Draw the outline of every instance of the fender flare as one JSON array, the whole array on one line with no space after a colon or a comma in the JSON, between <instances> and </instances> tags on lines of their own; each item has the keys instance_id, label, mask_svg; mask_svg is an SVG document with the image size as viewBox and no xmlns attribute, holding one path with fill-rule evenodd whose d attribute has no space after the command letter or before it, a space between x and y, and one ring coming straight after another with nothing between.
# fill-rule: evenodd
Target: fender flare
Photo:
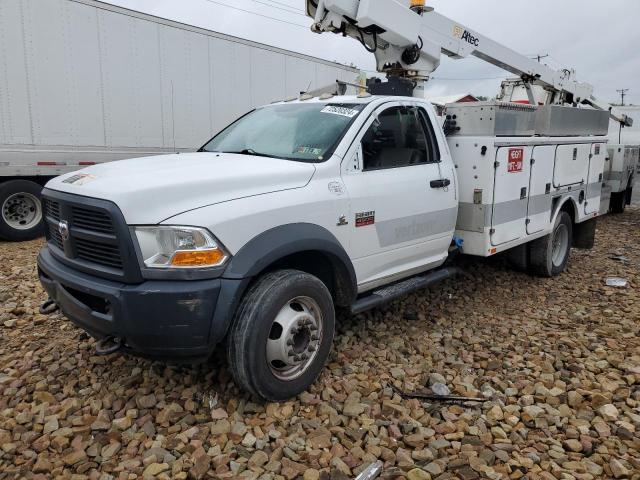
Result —
<instances>
[{"instance_id":1,"label":"fender flare","mask_svg":"<svg viewBox=\"0 0 640 480\"><path fill-rule=\"evenodd\" d=\"M575 219L579 218L579 209L576 198L574 198L574 195L567 195L560 198L554 207L552 214L551 221L551 225L554 225L556 220L559 213L568 202L573 210L574 218Z\"/></svg>"},{"instance_id":2,"label":"fender flare","mask_svg":"<svg viewBox=\"0 0 640 480\"><path fill-rule=\"evenodd\" d=\"M357 280L354 267L349 256L335 236L325 228L315 224L305 223L296 223L278 226L259 234L242 247L232 258L223 275L224 278L237 280L254 277L277 261L294 254L310 251L322 253L329 259L340 283L341 296L339 304L349 304L354 301L357 295Z\"/></svg>"}]
</instances>

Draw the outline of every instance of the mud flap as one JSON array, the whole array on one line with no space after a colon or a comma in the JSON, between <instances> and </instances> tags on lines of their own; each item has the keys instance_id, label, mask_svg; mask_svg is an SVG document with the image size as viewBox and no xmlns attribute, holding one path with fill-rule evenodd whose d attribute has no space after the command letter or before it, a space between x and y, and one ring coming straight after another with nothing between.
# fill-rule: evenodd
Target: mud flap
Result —
<instances>
[{"instance_id":1,"label":"mud flap","mask_svg":"<svg viewBox=\"0 0 640 480\"><path fill-rule=\"evenodd\" d=\"M523 244L512 248L507 251L507 257L509 264L514 270L522 272L526 271L529 265L529 259L528 244Z\"/></svg>"},{"instance_id":2,"label":"mud flap","mask_svg":"<svg viewBox=\"0 0 640 480\"><path fill-rule=\"evenodd\" d=\"M579 249L589 249L593 248L595 241L595 237L597 225L597 218L594 218L587 221L574 225L573 230L573 247Z\"/></svg>"}]
</instances>

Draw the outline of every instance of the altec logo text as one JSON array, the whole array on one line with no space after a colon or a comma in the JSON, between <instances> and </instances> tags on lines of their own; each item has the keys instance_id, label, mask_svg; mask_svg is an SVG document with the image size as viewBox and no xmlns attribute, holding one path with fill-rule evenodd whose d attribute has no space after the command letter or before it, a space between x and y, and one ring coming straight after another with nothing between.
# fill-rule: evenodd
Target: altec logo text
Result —
<instances>
[{"instance_id":1,"label":"altec logo text","mask_svg":"<svg viewBox=\"0 0 640 480\"><path fill-rule=\"evenodd\" d=\"M479 38L476 37L468 31L463 28L458 26L454 26L454 36L468 43L477 47L479 46Z\"/></svg>"}]
</instances>

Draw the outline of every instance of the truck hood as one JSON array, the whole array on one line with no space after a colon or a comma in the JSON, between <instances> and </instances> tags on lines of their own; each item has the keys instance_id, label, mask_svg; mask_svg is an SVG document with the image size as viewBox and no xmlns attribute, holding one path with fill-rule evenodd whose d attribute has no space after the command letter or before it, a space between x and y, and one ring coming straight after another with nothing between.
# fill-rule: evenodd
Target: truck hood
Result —
<instances>
[{"instance_id":1,"label":"truck hood","mask_svg":"<svg viewBox=\"0 0 640 480\"><path fill-rule=\"evenodd\" d=\"M155 224L189 210L242 198L303 187L308 184L315 171L313 164L263 157L222 153L191 153L148 157L113 162L97 165L55 178L45 186L52 190L113 201L120 208L128 224Z\"/></svg>"}]
</instances>

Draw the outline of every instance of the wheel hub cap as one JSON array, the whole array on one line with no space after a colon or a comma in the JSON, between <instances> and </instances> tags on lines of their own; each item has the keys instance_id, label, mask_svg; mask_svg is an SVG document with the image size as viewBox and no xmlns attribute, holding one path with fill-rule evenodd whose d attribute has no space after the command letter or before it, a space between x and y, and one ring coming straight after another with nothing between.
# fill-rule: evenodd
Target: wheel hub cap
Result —
<instances>
[{"instance_id":1,"label":"wheel hub cap","mask_svg":"<svg viewBox=\"0 0 640 480\"><path fill-rule=\"evenodd\" d=\"M315 358L322 336L322 318L319 306L316 301L308 297L297 297L284 305L277 315L272 325L269 337L267 341L267 361L272 372L277 378L284 380L290 380L303 374Z\"/></svg>"},{"instance_id":2,"label":"wheel hub cap","mask_svg":"<svg viewBox=\"0 0 640 480\"><path fill-rule=\"evenodd\" d=\"M2 205L2 217L5 223L12 228L19 230L26 230L32 228L38 224L42 217L42 211L40 202L37 197L29 193L16 193L8 197Z\"/></svg>"}]
</instances>

